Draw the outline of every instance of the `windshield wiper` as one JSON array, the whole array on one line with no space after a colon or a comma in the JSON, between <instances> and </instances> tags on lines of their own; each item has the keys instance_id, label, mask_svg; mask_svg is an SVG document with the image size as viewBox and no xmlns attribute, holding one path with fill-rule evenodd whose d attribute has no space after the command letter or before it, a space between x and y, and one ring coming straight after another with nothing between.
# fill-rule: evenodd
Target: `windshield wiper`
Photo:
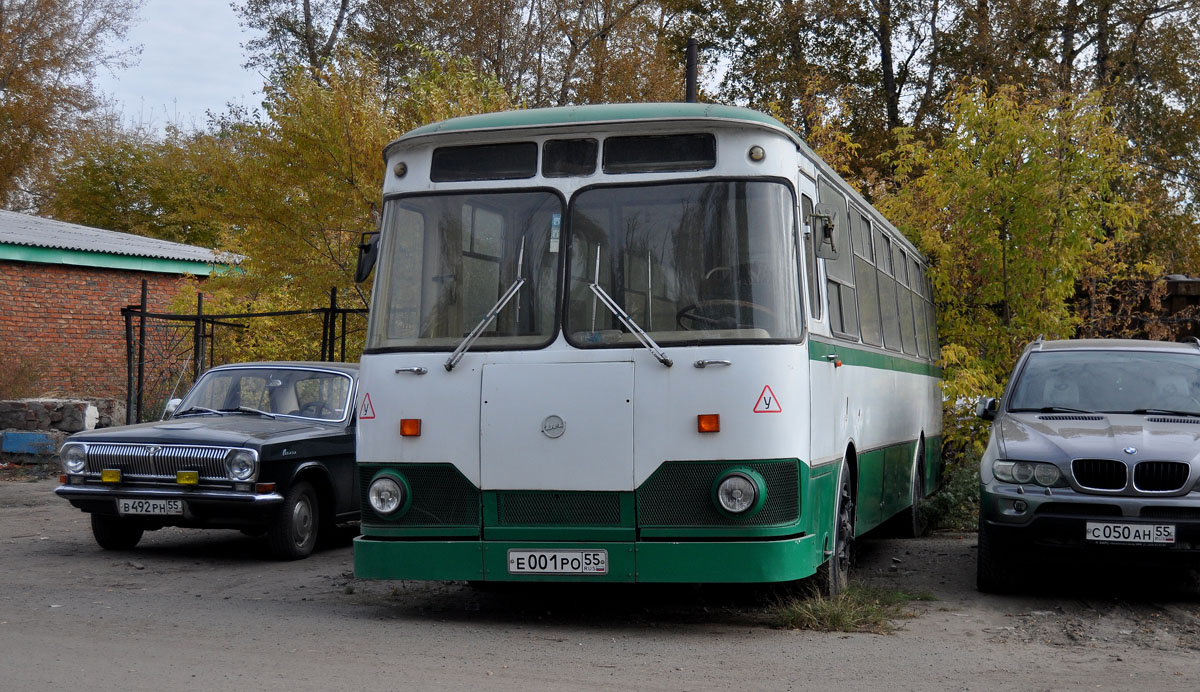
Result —
<instances>
[{"instance_id":1,"label":"windshield wiper","mask_svg":"<svg viewBox=\"0 0 1200 692\"><path fill-rule=\"evenodd\" d=\"M201 406L192 406L185 410L176 412L173 417L185 416L186 415L207 414L224 415L221 411Z\"/></svg>"},{"instance_id":2,"label":"windshield wiper","mask_svg":"<svg viewBox=\"0 0 1200 692\"><path fill-rule=\"evenodd\" d=\"M515 297L526 280L521 276L525 241L523 237L519 253L517 269L517 278L496 303L468 335L461 341L444 364L446 370L451 371L474 342L497 316L502 309Z\"/></svg>"},{"instance_id":3,"label":"windshield wiper","mask_svg":"<svg viewBox=\"0 0 1200 692\"><path fill-rule=\"evenodd\" d=\"M588 286L600 300L635 336L643 346L651 352L657 360L669 368L673 365L673 361L667 356L653 339L600 287L598 283L592 283Z\"/></svg>"},{"instance_id":4,"label":"windshield wiper","mask_svg":"<svg viewBox=\"0 0 1200 692\"><path fill-rule=\"evenodd\" d=\"M275 419L276 415L268 412L253 408L244 406L239 406L239 407L228 409L221 409L220 412L237 412L257 414L271 419Z\"/></svg>"},{"instance_id":5,"label":"windshield wiper","mask_svg":"<svg viewBox=\"0 0 1200 692\"><path fill-rule=\"evenodd\" d=\"M1187 411L1167 409L1157 408L1138 408L1129 413L1147 415L1147 414L1170 415L1196 417L1200 417L1200 412Z\"/></svg>"},{"instance_id":6,"label":"windshield wiper","mask_svg":"<svg viewBox=\"0 0 1200 692\"><path fill-rule=\"evenodd\" d=\"M1010 409L1010 412L1026 412L1049 413L1069 413L1092 414L1097 413L1094 411L1068 407L1056 406L1046 406L1038 408L1018 408Z\"/></svg>"}]
</instances>

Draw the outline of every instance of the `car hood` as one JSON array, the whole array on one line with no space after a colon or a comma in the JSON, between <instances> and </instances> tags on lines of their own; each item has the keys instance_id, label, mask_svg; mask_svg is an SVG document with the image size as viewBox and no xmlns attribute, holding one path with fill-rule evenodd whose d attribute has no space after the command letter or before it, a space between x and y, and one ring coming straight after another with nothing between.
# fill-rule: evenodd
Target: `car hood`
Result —
<instances>
[{"instance_id":1,"label":"car hood","mask_svg":"<svg viewBox=\"0 0 1200 692\"><path fill-rule=\"evenodd\" d=\"M236 413L218 417L214 415L196 416L82 432L71 436L69 441L90 442L175 444L197 444L217 446L237 446L257 448L269 443L297 440L312 436L328 435L333 430L341 429L341 424L333 425L282 417L273 419L253 414Z\"/></svg>"},{"instance_id":2,"label":"car hood","mask_svg":"<svg viewBox=\"0 0 1200 692\"><path fill-rule=\"evenodd\" d=\"M1200 446L1200 418L1194 423L1172 418L1172 422L1163 422L1162 417L1127 414L1068 415L1060 414L1009 414L1000 417L1000 453L1008 459L1064 462L1080 458L1193 461Z\"/></svg>"}]
</instances>

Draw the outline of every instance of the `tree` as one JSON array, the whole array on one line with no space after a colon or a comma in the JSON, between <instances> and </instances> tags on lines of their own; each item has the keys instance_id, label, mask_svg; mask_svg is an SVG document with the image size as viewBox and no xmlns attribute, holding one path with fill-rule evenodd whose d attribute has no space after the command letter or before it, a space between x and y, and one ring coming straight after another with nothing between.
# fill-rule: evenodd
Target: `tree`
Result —
<instances>
[{"instance_id":1,"label":"tree","mask_svg":"<svg viewBox=\"0 0 1200 692\"><path fill-rule=\"evenodd\" d=\"M887 156L897 172L897 188L878 205L928 255L939 317L946 399L951 408L985 394L997 394L1022 347L1039 335L1063 339L1073 335L1080 318L1072 311L1078 280L1093 266L1112 266L1113 249L1133 232L1146 209L1121 193L1134 180L1133 151L1111 123L1111 111L1101 105L1101 96L1040 98L1010 86L989 91L982 81L957 89L947 108L952 128L938 147L901 129L899 146Z\"/></svg>"},{"instance_id":2,"label":"tree","mask_svg":"<svg viewBox=\"0 0 1200 692\"><path fill-rule=\"evenodd\" d=\"M81 116L100 105L90 83L97 68L122 68L136 53L137 49L109 49L109 42L123 38L141 0L0 0L0 204L7 208L31 209L37 202L31 196L30 181L57 160L58 148Z\"/></svg>"},{"instance_id":3,"label":"tree","mask_svg":"<svg viewBox=\"0 0 1200 692\"><path fill-rule=\"evenodd\" d=\"M234 10L241 17L244 26L259 31L260 35L248 41L245 48L252 53L247 65L265 69L274 81L284 78L293 66L302 65L308 68L312 76L319 77L324 67L338 48L345 32L353 26L361 0L246 0L240 5L233 3Z\"/></svg>"}]
</instances>

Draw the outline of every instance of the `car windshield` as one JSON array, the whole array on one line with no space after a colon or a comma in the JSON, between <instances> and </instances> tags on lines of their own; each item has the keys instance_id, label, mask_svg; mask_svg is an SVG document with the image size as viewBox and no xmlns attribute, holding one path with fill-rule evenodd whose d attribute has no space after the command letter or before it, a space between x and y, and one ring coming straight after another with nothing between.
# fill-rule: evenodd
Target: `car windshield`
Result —
<instances>
[{"instance_id":1,"label":"car windshield","mask_svg":"<svg viewBox=\"0 0 1200 692\"><path fill-rule=\"evenodd\" d=\"M1200 354L1126 350L1081 350L1032 353L1019 374L1008 403L1009 411L1067 410L1112 413L1145 413L1168 412L1200 415Z\"/></svg>"},{"instance_id":2,"label":"car windshield","mask_svg":"<svg viewBox=\"0 0 1200 692\"><path fill-rule=\"evenodd\" d=\"M524 282L482 332L472 348L527 347L548 344L554 332L555 277L562 230L562 205L559 196L546 191L482 192L405 197L386 202L382 254L368 347L373 348L422 348L451 351L484 320L497 302L523 278Z\"/></svg>"},{"instance_id":3,"label":"car windshield","mask_svg":"<svg viewBox=\"0 0 1200 692\"><path fill-rule=\"evenodd\" d=\"M224 368L207 371L188 393L176 410L176 416L199 414L228 413L260 413L334 421L342 420L348 411L352 381L349 376L338 372L292 368Z\"/></svg>"},{"instance_id":4,"label":"car windshield","mask_svg":"<svg viewBox=\"0 0 1200 692\"><path fill-rule=\"evenodd\" d=\"M771 340L799 338L800 328L793 204L790 191L784 184L761 181L704 181L679 184L590 188L579 194L572 203L570 218L569 278L564 329L571 343L584 348L636 344L636 337L591 287L595 284L660 345L717 340Z\"/></svg>"}]
</instances>

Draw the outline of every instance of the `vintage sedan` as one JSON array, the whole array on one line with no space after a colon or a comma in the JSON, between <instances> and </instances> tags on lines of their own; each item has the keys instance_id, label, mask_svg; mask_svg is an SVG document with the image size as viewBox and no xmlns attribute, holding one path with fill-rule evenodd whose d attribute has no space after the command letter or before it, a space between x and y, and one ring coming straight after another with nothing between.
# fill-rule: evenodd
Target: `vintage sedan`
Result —
<instances>
[{"instance_id":1,"label":"vintage sedan","mask_svg":"<svg viewBox=\"0 0 1200 692\"><path fill-rule=\"evenodd\" d=\"M1103 561L1200 563L1200 342L1174 343L1132 340L1091 340L1038 341L1028 346L1018 361L1002 399L981 399L976 413L994 423L980 466L981 490L976 584L981 591L1002 592L1035 583L1043 572L1031 558L1049 554L1099 557Z\"/></svg>"},{"instance_id":2,"label":"vintage sedan","mask_svg":"<svg viewBox=\"0 0 1200 692\"><path fill-rule=\"evenodd\" d=\"M113 551L135 548L144 532L168 526L239 529L251 535L266 535L272 554L281 559L301 559L311 553L321 533L338 524L359 519L359 503L354 468L357 365L297 362L264 362L220 366L206 371L183 399L168 403L169 417L161 421L78 433L68 438L59 451L64 481L54 492L91 516L92 532L99 546Z\"/></svg>"}]
</instances>

